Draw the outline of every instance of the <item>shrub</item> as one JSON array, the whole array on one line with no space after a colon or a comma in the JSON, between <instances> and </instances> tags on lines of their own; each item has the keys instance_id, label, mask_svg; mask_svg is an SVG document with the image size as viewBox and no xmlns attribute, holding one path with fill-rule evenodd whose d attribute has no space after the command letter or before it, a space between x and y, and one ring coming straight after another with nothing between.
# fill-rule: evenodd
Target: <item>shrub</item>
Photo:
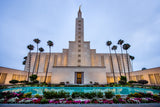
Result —
<instances>
[{"instance_id":1,"label":"shrub","mask_svg":"<svg viewBox=\"0 0 160 107\"><path fill-rule=\"evenodd\" d=\"M80 92L73 92L71 96L73 97L71 98L76 98L80 97Z\"/></svg>"},{"instance_id":2,"label":"shrub","mask_svg":"<svg viewBox=\"0 0 160 107\"><path fill-rule=\"evenodd\" d=\"M32 92L27 92L29 93L26 93L22 96L25 98L31 98Z\"/></svg>"},{"instance_id":3,"label":"shrub","mask_svg":"<svg viewBox=\"0 0 160 107\"><path fill-rule=\"evenodd\" d=\"M94 82L94 85L99 85L99 83L98 82Z\"/></svg>"},{"instance_id":4,"label":"shrub","mask_svg":"<svg viewBox=\"0 0 160 107\"><path fill-rule=\"evenodd\" d=\"M119 84L124 85L127 83L123 80L121 80L120 79Z\"/></svg>"},{"instance_id":5,"label":"shrub","mask_svg":"<svg viewBox=\"0 0 160 107\"><path fill-rule=\"evenodd\" d=\"M63 90L59 91L57 93L57 98L65 98L69 97L69 92L66 92Z\"/></svg>"},{"instance_id":6,"label":"shrub","mask_svg":"<svg viewBox=\"0 0 160 107\"><path fill-rule=\"evenodd\" d=\"M103 93L99 91L98 93L97 91L97 97L102 98L103 98Z\"/></svg>"},{"instance_id":7,"label":"shrub","mask_svg":"<svg viewBox=\"0 0 160 107\"><path fill-rule=\"evenodd\" d=\"M112 98L114 95L115 94L111 92L113 91L107 91L109 92L105 92L105 97L108 98Z\"/></svg>"},{"instance_id":8,"label":"shrub","mask_svg":"<svg viewBox=\"0 0 160 107\"><path fill-rule=\"evenodd\" d=\"M126 76L121 76L120 79L119 84L124 85L127 83L127 79Z\"/></svg>"},{"instance_id":9,"label":"shrub","mask_svg":"<svg viewBox=\"0 0 160 107\"><path fill-rule=\"evenodd\" d=\"M49 102L47 99L43 98L42 98L40 102L41 104L45 104Z\"/></svg>"},{"instance_id":10,"label":"shrub","mask_svg":"<svg viewBox=\"0 0 160 107\"><path fill-rule=\"evenodd\" d=\"M131 83L136 83L138 82L132 80L127 83L133 84Z\"/></svg>"},{"instance_id":11,"label":"shrub","mask_svg":"<svg viewBox=\"0 0 160 107\"><path fill-rule=\"evenodd\" d=\"M65 85L65 82L60 82L60 85Z\"/></svg>"},{"instance_id":12,"label":"shrub","mask_svg":"<svg viewBox=\"0 0 160 107\"><path fill-rule=\"evenodd\" d=\"M12 80L10 81L9 82L9 83L14 84L18 83L20 81L16 80Z\"/></svg>"},{"instance_id":13,"label":"shrub","mask_svg":"<svg viewBox=\"0 0 160 107\"><path fill-rule=\"evenodd\" d=\"M33 97L40 98L43 97L38 94L37 94Z\"/></svg>"},{"instance_id":14,"label":"shrub","mask_svg":"<svg viewBox=\"0 0 160 107\"><path fill-rule=\"evenodd\" d=\"M116 95L117 100L118 99L121 98L121 95Z\"/></svg>"},{"instance_id":15,"label":"shrub","mask_svg":"<svg viewBox=\"0 0 160 107\"><path fill-rule=\"evenodd\" d=\"M29 82L25 80L23 80L18 82L26 84Z\"/></svg>"},{"instance_id":16,"label":"shrub","mask_svg":"<svg viewBox=\"0 0 160 107\"><path fill-rule=\"evenodd\" d=\"M96 92L86 92L88 93L84 93L86 98L90 98L89 99L96 97Z\"/></svg>"},{"instance_id":17,"label":"shrub","mask_svg":"<svg viewBox=\"0 0 160 107\"><path fill-rule=\"evenodd\" d=\"M44 91L43 94L43 96L47 99L57 98L57 92L55 91Z\"/></svg>"},{"instance_id":18,"label":"shrub","mask_svg":"<svg viewBox=\"0 0 160 107\"><path fill-rule=\"evenodd\" d=\"M66 81L66 84L69 84L69 81Z\"/></svg>"},{"instance_id":19,"label":"shrub","mask_svg":"<svg viewBox=\"0 0 160 107\"><path fill-rule=\"evenodd\" d=\"M39 81L38 80L34 80L33 83L39 83Z\"/></svg>"},{"instance_id":20,"label":"shrub","mask_svg":"<svg viewBox=\"0 0 160 107\"><path fill-rule=\"evenodd\" d=\"M115 103L119 103L119 100L117 98L113 98L113 102Z\"/></svg>"},{"instance_id":21,"label":"shrub","mask_svg":"<svg viewBox=\"0 0 160 107\"><path fill-rule=\"evenodd\" d=\"M70 98L66 100L70 101L74 101L73 100L72 98Z\"/></svg>"},{"instance_id":22,"label":"shrub","mask_svg":"<svg viewBox=\"0 0 160 107\"><path fill-rule=\"evenodd\" d=\"M37 79L37 75L32 75L31 74L30 79L32 82L36 80Z\"/></svg>"},{"instance_id":23,"label":"shrub","mask_svg":"<svg viewBox=\"0 0 160 107\"><path fill-rule=\"evenodd\" d=\"M146 80L139 80L138 83L143 84L143 85L148 83L148 81Z\"/></svg>"},{"instance_id":24,"label":"shrub","mask_svg":"<svg viewBox=\"0 0 160 107\"><path fill-rule=\"evenodd\" d=\"M90 84L93 84L92 80L91 82L90 80Z\"/></svg>"}]
</instances>

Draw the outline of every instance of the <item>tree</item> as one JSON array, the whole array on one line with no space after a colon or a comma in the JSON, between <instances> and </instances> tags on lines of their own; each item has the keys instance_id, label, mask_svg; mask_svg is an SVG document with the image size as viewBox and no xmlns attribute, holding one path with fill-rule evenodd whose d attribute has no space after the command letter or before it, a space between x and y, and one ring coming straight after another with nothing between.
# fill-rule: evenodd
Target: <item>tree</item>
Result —
<instances>
[{"instance_id":1,"label":"tree","mask_svg":"<svg viewBox=\"0 0 160 107\"><path fill-rule=\"evenodd\" d=\"M33 83L38 83L39 81L35 79L37 79L37 75L32 75L31 74L30 79L32 82Z\"/></svg>"},{"instance_id":2,"label":"tree","mask_svg":"<svg viewBox=\"0 0 160 107\"><path fill-rule=\"evenodd\" d=\"M143 84L143 85L148 83L148 81L146 80L139 80L138 82L139 84Z\"/></svg>"},{"instance_id":3,"label":"tree","mask_svg":"<svg viewBox=\"0 0 160 107\"><path fill-rule=\"evenodd\" d=\"M53 42L49 40L47 43L47 44L49 47L49 58L47 66L46 75L45 76L44 83L46 83L46 80L48 72L50 60L51 52L51 47L53 46Z\"/></svg>"},{"instance_id":4,"label":"tree","mask_svg":"<svg viewBox=\"0 0 160 107\"><path fill-rule=\"evenodd\" d=\"M127 79L126 76L121 76L120 79L119 83L123 85L127 83Z\"/></svg>"},{"instance_id":5,"label":"tree","mask_svg":"<svg viewBox=\"0 0 160 107\"><path fill-rule=\"evenodd\" d=\"M28 75L28 79L27 80L29 81L30 70L31 60L31 52L34 48L34 46L30 44L30 45L27 46L27 47L29 50L29 68Z\"/></svg>"},{"instance_id":6,"label":"tree","mask_svg":"<svg viewBox=\"0 0 160 107\"><path fill-rule=\"evenodd\" d=\"M37 38L33 40L37 45L37 49L36 58L35 59L33 68L32 75L34 74L35 68L37 62L38 52L38 45L40 42L41 41Z\"/></svg>"},{"instance_id":7,"label":"tree","mask_svg":"<svg viewBox=\"0 0 160 107\"><path fill-rule=\"evenodd\" d=\"M132 72L133 70L133 61L135 58L136 57L129 55L131 56L129 56L132 62Z\"/></svg>"},{"instance_id":8,"label":"tree","mask_svg":"<svg viewBox=\"0 0 160 107\"><path fill-rule=\"evenodd\" d=\"M26 64L27 56L26 55L23 59L25 60L21 63L24 65Z\"/></svg>"},{"instance_id":9,"label":"tree","mask_svg":"<svg viewBox=\"0 0 160 107\"><path fill-rule=\"evenodd\" d=\"M44 50L41 46L39 49L40 52L39 56L38 69L36 73L37 74L38 74L39 68L39 66L41 54Z\"/></svg>"},{"instance_id":10,"label":"tree","mask_svg":"<svg viewBox=\"0 0 160 107\"><path fill-rule=\"evenodd\" d=\"M146 70L148 68L143 67L142 70Z\"/></svg>"},{"instance_id":11,"label":"tree","mask_svg":"<svg viewBox=\"0 0 160 107\"><path fill-rule=\"evenodd\" d=\"M31 81L33 81L37 79L37 75L31 75L30 78Z\"/></svg>"},{"instance_id":12,"label":"tree","mask_svg":"<svg viewBox=\"0 0 160 107\"><path fill-rule=\"evenodd\" d=\"M129 56L127 51L130 47L130 45L128 44L124 44L123 47L124 50L126 50L126 55L128 68L128 75L130 81L130 73L129 62L128 58Z\"/></svg>"},{"instance_id":13,"label":"tree","mask_svg":"<svg viewBox=\"0 0 160 107\"><path fill-rule=\"evenodd\" d=\"M16 80L12 80L10 81L9 82L9 83L14 84L18 83L20 81Z\"/></svg>"},{"instance_id":14,"label":"tree","mask_svg":"<svg viewBox=\"0 0 160 107\"><path fill-rule=\"evenodd\" d=\"M112 70L111 68L113 75L114 79L114 83L115 81L116 83L114 70L113 63L111 54L111 50L110 47L112 43L111 41L107 41L106 44L109 48L110 56L110 62L111 66Z\"/></svg>"},{"instance_id":15,"label":"tree","mask_svg":"<svg viewBox=\"0 0 160 107\"><path fill-rule=\"evenodd\" d=\"M120 39L117 44L120 45L121 50L121 54L122 60L123 70L126 77L126 75L124 63L123 53L122 46L124 42L124 41Z\"/></svg>"},{"instance_id":16,"label":"tree","mask_svg":"<svg viewBox=\"0 0 160 107\"><path fill-rule=\"evenodd\" d=\"M118 66L118 68L120 76L121 77L120 65L118 59L117 52L116 54L117 46L115 45L113 45L112 48L113 51L114 49L116 57Z\"/></svg>"},{"instance_id":17,"label":"tree","mask_svg":"<svg viewBox=\"0 0 160 107\"><path fill-rule=\"evenodd\" d=\"M22 63L24 66L26 64L26 60L25 59Z\"/></svg>"}]
</instances>

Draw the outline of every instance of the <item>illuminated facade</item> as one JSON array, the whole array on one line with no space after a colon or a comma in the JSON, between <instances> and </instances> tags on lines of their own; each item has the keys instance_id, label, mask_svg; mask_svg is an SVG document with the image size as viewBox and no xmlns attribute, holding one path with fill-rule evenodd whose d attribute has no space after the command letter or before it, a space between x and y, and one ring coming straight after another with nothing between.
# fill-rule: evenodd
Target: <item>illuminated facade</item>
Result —
<instances>
[{"instance_id":1,"label":"illuminated facade","mask_svg":"<svg viewBox=\"0 0 160 107\"><path fill-rule=\"evenodd\" d=\"M75 33L75 41L69 41L69 49L63 49L63 53L51 53L51 55L49 65L49 71L48 78L51 82L52 83L57 83L69 81L69 83L74 84L89 84L91 80L93 82L91 83L97 82L103 84L107 84L107 73L111 74L111 78L109 75L110 80L108 80L108 81L113 82L112 76L113 78L112 69L114 69L115 73L119 80L119 73L117 61L116 56L115 54L112 54L113 64L113 68L112 68L109 54L100 53L96 53L96 49L90 49L90 42L88 41L84 41L84 20L82 17L82 13L80 9L79 9L78 13L78 17L76 18ZM31 62L31 66L30 70L32 73L34 68L35 72L39 71L38 72L39 76L38 80L42 82L44 81L44 78L48 63L49 55L49 53L42 53L39 59L37 58L36 60L36 53L32 53ZM127 59L128 55L124 54L123 57L126 72L128 72L128 68ZM122 61L121 54L118 54L118 60L120 65L120 70L123 75ZM29 71L29 61L28 59L25 67L25 71ZM35 60L37 66L34 67ZM131 71L130 60L129 62L130 69ZM40 61L39 66L37 63ZM38 66L40 67L38 69L37 65Z\"/></svg>"},{"instance_id":2,"label":"illuminated facade","mask_svg":"<svg viewBox=\"0 0 160 107\"><path fill-rule=\"evenodd\" d=\"M92 83L97 82L100 84L105 84L114 82L113 75L113 71L114 69L116 82L118 82L120 77L119 73L118 62L120 66L120 71L122 75L124 75L124 68L126 73L128 79L128 66L130 67L129 71L133 70L132 69L130 61L128 57L128 54L123 54L123 58L122 60L121 54L117 54L118 59L117 61L116 56L115 54L111 54L112 59L113 63L113 68L111 62L110 54L106 53L96 53L96 49L90 49L90 42L88 41L84 41L84 20L82 17L82 13L80 9L79 9L78 13L78 17L76 19L75 41L69 41L69 49L63 49L63 53L51 53L47 78L47 83L55 84L59 84L61 82L68 82L71 84L88 84ZM36 53L31 53L31 59L30 74L31 76L32 72L37 73L38 70L38 76L37 80L41 81L39 82L44 82L44 80L47 69L49 57L49 53L41 53L36 59ZM26 80L29 69L29 59L28 57L25 67L24 71L22 71L1 67L0 68L0 84L9 84L9 81L13 79L20 80ZM143 71L139 71L135 72L131 72L130 80L147 79L151 83L157 83L151 79L155 75L149 75L150 71L147 72L149 72L146 77ZM156 73L159 71L155 71L157 80L160 76L160 73ZM124 61L124 67L123 69L122 62L123 61ZM128 65L127 63L127 58L129 63Z\"/></svg>"}]
</instances>

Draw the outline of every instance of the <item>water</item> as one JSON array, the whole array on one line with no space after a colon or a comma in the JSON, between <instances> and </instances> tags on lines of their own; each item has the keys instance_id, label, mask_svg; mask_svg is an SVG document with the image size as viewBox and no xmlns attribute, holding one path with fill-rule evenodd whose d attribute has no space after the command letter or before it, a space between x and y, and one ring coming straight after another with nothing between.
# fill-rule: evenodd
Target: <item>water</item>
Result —
<instances>
[{"instance_id":1,"label":"water","mask_svg":"<svg viewBox=\"0 0 160 107\"><path fill-rule=\"evenodd\" d=\"M43 95L43 91L59 91L63 90L70 93L71 94L73 92L90 92L95 91L95 92L99 91L103 92L108 91L112 91L114 94L127 95L131 93L139 92L148 93L159 94L160 92L160 90L150 89L137 88L127 87L18 87L20 88L16 88L4 89L0 90L0 92L4 92L8 91L13 92L24 92L22 93L32 92L32 95L39 94L39 95Z\"/></svg>"}]
</instances>

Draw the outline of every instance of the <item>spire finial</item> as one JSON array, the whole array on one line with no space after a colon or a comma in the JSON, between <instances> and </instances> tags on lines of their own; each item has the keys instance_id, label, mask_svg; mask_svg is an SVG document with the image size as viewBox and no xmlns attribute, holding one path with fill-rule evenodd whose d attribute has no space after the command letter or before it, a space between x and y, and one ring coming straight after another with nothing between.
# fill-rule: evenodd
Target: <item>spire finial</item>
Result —
<instances>
[{"instance_id":1,"label":"spire finial","mask_svg":"<svg viewBox=\"0 0 160 107\"><path fill-rule=\"evenodd\" d=\"M81 4L79 7L79 12L81 9Z\"/></svg>"}]
</instances>

